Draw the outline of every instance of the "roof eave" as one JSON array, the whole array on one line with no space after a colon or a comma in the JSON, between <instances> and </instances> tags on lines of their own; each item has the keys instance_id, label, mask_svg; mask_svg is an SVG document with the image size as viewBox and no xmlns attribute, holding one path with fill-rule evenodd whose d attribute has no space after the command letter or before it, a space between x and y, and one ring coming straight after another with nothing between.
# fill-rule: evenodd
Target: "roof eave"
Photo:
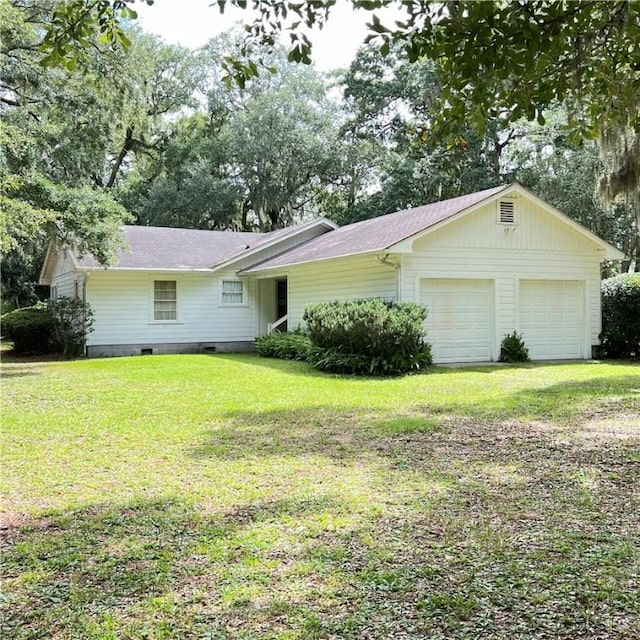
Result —
<instances>
[{"instance_id":1,"label":"roof eave","mask_svg":"<svg viewBox=\"0 0 640 640\"><path fill-rule=\"evenodd\" d=\"M470 213L485 205L493 200L503 197L505 193L511 191L514 187L518 186L517 183L511 183L495 193L474 203L427 227L419 231L409 235L405 238L386 247L387 251L395 253L412 253L414 242L431 233L444 227L453 222L461 217Z\"/></svg>"},{"instance_id":2,"label":"roof eave","mask_svg":"<svg viewBox=\"0 0 640 640\"><path fill-rule=\"evenodd\" d=\"M329 256L307 260L294 262L267 267L262 267L258 264L239 271L237 275L251 275L259 273L266 273L270 271L280 271L294 267L322 262L329 260L341 259L372 254L373 255L388 251L385 247L380 247L373 249L368 249L364 251L343 254L335 256Z\"/></svg>"},{"instance_id":3,"label":"roof eave","mask_svg":"<svg viewBox=\"0 0 640 640\"><path fill-rule=\"evenodd\" d=\"M276 246L280 243L293 237L298 234L318 226L326 226L328 231L334 230L338 228L337 224L325 218L318 218L302 225L295 227L288 233L283 234L272 241L260 245L252 249L246 250L216 264L211 267L212 270L217 271L227 269L235 263L248 258L262 251ZM240 273L245 270L241 270Z\"/></svg>"},{"instance_id":4,"label":"roof eave","mask_svg":"<svg viewBox=\"0 0 640 640\"><path fill-rule=\"evenodd\" d=\"M43 263L40 271L38 280L38 284L48 286L51 282L51 276L45 276L48 266L50 258L53 241L50 240L48 244Z\"/></svg>"},{"instance_id":5,"label":"roof eave","mask_svg":"<svg viewBox=\"0 0 640 640\"><path fill-rule=\"evenodd\" d=\"M118 271L119 272L154 272L199 273L212 273L214 270L208 267L202 268L187 267L183 268L179 267L120 267L98 266L77 266L75 270L82 272Z\"/></svg>"},{"instance_id":6,"label":"roof eave","mask_svg":"<svg viewBox=\"0 0 640 640\"><path fill-rule=\"evenodd\" d=\"M412 253L414 242L442 228L492 201L503 197L509 193L515 192L534 201L539 206L549 213L569 226L575 231L596 245L599 251L603 251L606 255L601 259L616 261L625 259L625 254L584 227L556 208L542 200L519 183L515 182L506 186L501 190L461 210L421 231L411 235L404 239L387 247L388 251L396 253Z\"/></svg>"},{"instance_id":7,"label":"roof eave","mask_svg":"<svg viewBox=\"0 0 640 640\"><path fill-rule=\"evenodd\" d=\"M624 253L595 234L560 210L541 199L529 190L518 183L514 183L513 187L524 196L529 198L548 213L554 216L569 226L586 239L596 244L599 250L605 253L603 260L622 260L626 258Z\"/></svg>"},{"instance_id":8,"label":"roof eave","mask_svg":"<svg viewBox=\"0 0 640 640\"><path fill-rule=\"evenodd\" d=\"M605 246L602 250L605 254L602 260L613 261L619 261L627 259L627 256L621 251L609 244L603 241Z\"/></svg>"}]
</instances>

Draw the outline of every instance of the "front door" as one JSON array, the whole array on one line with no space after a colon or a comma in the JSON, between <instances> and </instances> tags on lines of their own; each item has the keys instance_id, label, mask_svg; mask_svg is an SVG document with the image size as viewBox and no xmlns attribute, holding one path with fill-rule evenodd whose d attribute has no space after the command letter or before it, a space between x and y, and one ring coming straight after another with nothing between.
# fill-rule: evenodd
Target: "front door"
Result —
<instances>
[{"instance_id":1,"label":"front door","mask_svg":"<svg viewBox=\"0 0 640 640\"><path fill-rule=\"evenodd\" d=\"M278 279L276 282L276 320L281 318L286 315L288 311L287 302L287 279Z\"/></svg>"}]
</instances>

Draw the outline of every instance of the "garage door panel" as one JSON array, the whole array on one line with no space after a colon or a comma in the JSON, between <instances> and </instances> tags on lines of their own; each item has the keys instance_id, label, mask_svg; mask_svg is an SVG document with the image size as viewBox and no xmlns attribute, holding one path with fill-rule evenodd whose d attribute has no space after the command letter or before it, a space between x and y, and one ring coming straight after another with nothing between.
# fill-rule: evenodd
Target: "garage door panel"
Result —
<instances>
[{"instance_id":1,"label":"garage door panel","mask_svg":"<svg viewBox=\"0 0 640 640\"><path fill-rule=\"evenodd\" d=\"M520 329L532 359L550 359L583 358L583 343L584 331L582 282L577 281L532 280L520 280L519 323Z\"/></svg>"},{"instance_id":2,"label":"garage door panel","mask_svg":"<svg viewBox=\"0 0 640 640\"><path fill-rule=\"evenodd\" d=\"M422 279L421 284L420 300L429 309L426 324L428 342L432 343L434 362L438 363L451 362L470 362L491 360L493 325L493 289L492 280L439 279Z\"/></svg>"}]
</instances>

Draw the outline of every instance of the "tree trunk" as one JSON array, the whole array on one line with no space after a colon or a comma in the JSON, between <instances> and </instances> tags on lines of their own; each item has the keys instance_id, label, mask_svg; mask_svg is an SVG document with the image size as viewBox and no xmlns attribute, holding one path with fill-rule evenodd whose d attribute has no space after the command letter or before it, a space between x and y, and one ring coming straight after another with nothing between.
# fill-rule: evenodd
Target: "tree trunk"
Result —
<instances>
[{"instance_id":1,"label":"tree trunk","mask_svg":"<svg viewBox=\"0 0 640 640\"><path fill-rule=\"evenodd\" d=\"M104 188L107 190L111 189L115 183L119 171L122 164L133 144L134 125L130 125L126 130L125 139L113 166L108 180Z\"/></svg>"}]
</instances>

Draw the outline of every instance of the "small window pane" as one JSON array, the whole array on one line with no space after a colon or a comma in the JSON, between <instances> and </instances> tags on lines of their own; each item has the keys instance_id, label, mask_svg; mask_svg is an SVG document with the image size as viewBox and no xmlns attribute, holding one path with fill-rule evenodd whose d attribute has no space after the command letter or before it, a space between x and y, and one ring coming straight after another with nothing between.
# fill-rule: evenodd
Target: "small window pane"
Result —
<instances>
[{"instance_id":1,"label":"small window pane","mask_svg":"<svg viewBox=\"0 0 640 640\"><path fill-rule=\"evenodd\" d=\"M154 320L177 320L177 285L176 281L154 281Z\"/></svg>"},{"instance_id":2,"label":"small window pane","mask_svg":"<svg viewBox=\"0 0 640 640\"><path fill-rule=\"evenodd\" d=\"M244 287L242 281L222 281L222 304L243 304L244 300L243 301Z\"/></svg>"},{"instance_id":3,"label":"small window pane","mask_svg":"<svg viewBox=\"0 0 640 640\"><path fill-rule=\"evenodd\" d=\"M223 281L223 291L230 293L235 293L242 292L243 287L241 281Z\"/></svg>"}]
</instances>

